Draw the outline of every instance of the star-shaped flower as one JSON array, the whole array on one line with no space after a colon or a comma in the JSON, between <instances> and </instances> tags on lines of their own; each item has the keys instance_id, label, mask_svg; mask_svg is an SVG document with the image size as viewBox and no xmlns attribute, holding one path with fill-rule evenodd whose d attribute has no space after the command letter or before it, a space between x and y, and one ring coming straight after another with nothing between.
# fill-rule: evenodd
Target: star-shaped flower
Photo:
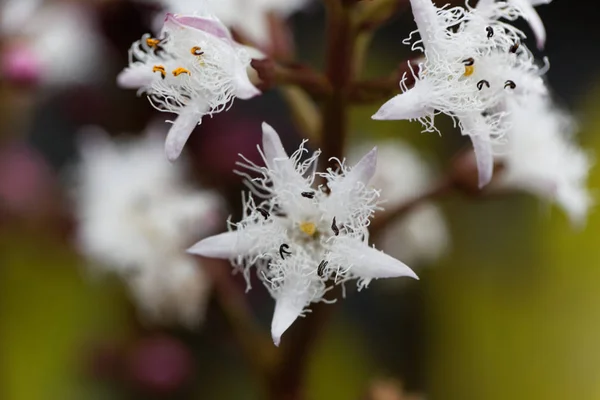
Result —
<instances>
[{"instance_id":1,"label":"star-shaped flower","mask_svg":"<svg viewBox=\"0 0 600 400\"><path fill-rule=\"evenodd\" d=\"M81 162L77 165L74 195L75 214L78 220L77 245L81 253L93 262L94 272L102 273L111 272L122 278L129 286L133 297L145 317L152 322L165 323L179 322L192 327L202 321L211 285L210 278L184 250L191 243L190 239L213 232L221 213L219 196L214 192L192 188L184 179L183 163L172 165L164 157L162 148L164 129L152 128L145 137L127 142L113 142L103 130L95 129L81 134Z\"/></svg>"},{"instance_id":2,"label":"star-shaped flower","mask_svg":"<svg viewBox=\"0 0 600 400\"><path fill-rule=\"evenodd\" d=\"M147 94L152 105L159 110L178 114L166 139L165 150L169 160L174 160L179 156L186 142L193 130L201 121L204 115L224 111L234 98L249 99L261 93L251 82L246 72L251 60L250 56L245 47L234 42L228 30L219 20L212 18L168 14L160 38L153 38L149 34L133 44L130 50L130 65L118 76L118 82L122 87L135 88Z\"/></svg>"},{"instance_id":3,"label":"star-shaped flower","mask_svg":"<svg viewBox=\"0 0 600 400\"><path fill-rule=\"evenodd\" d=\"M314 171L320 151L316 152L304 162L300 159L306 151L303 143L298 150L288 157L276 132L268 124L263 124L263 145L261 153L266 166L259 166L246 159L240 165L260 176L254 178L242 171L251 193L244 202L245 213L242 221L231 225L235 230L204 239L188 250L191 253L209 257L231 259L235 267L241 269L248 282L251 268L255 267L258 276L270 292L276 303L271 329L274 342L278 346L282 335L297 318L303 315L311 303L321 301L332 283L343 283L357 278L359 288L365 287L373 279L406 276L417 278L413 271L401 262L368 245L368 229L369 221L376 209L379 192L367 186L376 169L376 148L369 152L352 169L340 162L340 169L319 173ZM317 177L325 178L326 185L313 186Z\"/></svg>"},{"instance_id":4,"label":"star-shaped flower","mask_svg":"<svg viewBox=\"0 0 600 400\"><path fill-rule=\"evenodd\" d=\"M430 0L410 0L421 39L412 46L423 51L426 59L413 74L416 82L413 88L408 89L403 80L400 84L403 92L383 105L372 119L417 119L423 124L426 131L438 131L433 122L436 114L447 114L457 121L463 133L471 138L477 158L480 188L491 181L493 170L493 143L504 136L508 128L506 102L508 98L547 94L547 90L541 77L541 73L528 49L519 43L525 34L505 22L500 22L498 18L512 20L521 15L519 10L507 2L495 3L481 9L447 8L437 9Z\"/></svg>"}]
</instances>

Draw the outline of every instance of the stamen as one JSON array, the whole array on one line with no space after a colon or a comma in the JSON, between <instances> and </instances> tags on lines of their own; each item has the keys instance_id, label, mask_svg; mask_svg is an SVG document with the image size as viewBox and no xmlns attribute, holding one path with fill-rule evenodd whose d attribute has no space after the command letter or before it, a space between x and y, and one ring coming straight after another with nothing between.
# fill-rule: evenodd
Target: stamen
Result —
<instances>
[{"instance_id":1,"label":"stamen","mask_svg":"<svg viewBox=\"0 0 600 400\"><path fill-rule=\"evenodd\" d=\"M270 216L270 213L268 211L261 207L260 206L257 210L263 217L266 221Z\"/></svg>"},{"instance_id":2,"label":"stamen","mask_svg":"<svg viewBox=\"0 0 600 400\"><path fill-rule=\"evenodd\" d=\"M315 193L311 192L302 192L301 195L306 198L313 199L315 197Z\"/></svg>"},{"instance_id":3,"label":"stamen","mask_svg":"<svg viewBox=\"0 0 600 400\"><path fill-rule=\"evenodd\" d=\"M322 260L318 266L317 269L317 274L321 277L323 276L324 270L328 264L328 262L324 260Z\"/></svg>"},{"instance_id":4,"label":"stamen","mask_svg":"<svg viewBox=\"0 0 600 400\"><path fill-rule=\"evenodd\" d=\"M465 66L465 69L464 76L471 76L474 72L474 64L475 60L472 58L468 58L462 61Z\"/></svg>"},{"instance_id":5,"label":"stamen","mask_svg":"<svg viewBox=\"0 0 600 400\"><path fill-rule=\"evenodd\" d=\"M334 216L333 221L331 227L336 237L337 236L338 236L340 232L340 231L336 224L336 219Z\"/></svg>"},{"instance_id":6,"label":"stamen","mask_svg":"<svg viewBox=\"0 0 600 400\"><path fill-rule=\"evenodd\" d=\"M194 46L190 51L192 55L197 56L202 56L204 53L204 51L202 51L201 47L197 46Z\"/></svg>"},{"instance_id":7,"label":"stamen","mask_svg":"<svg viewBox=\"0 0 600 400\"><path fill-rule=\"evenodd\" d=\"M488 39L493 37L494 35L494 31L492 27L490 26L488 26L487 28L486 26L487 36Z\"/></svg>"},{"instance_id":8,"label":"stamen","mask_svg":"<svg viewBox=\"0 0 600 400\"><path fill-rule=\"evenodd\" d=\"M285 259L284 254L287 255L291 255L292 253L286 250L290 249L289 248L289 245L285 244L282 244L279 249L279 253L282 259Z\"/></svg>"},{"instance_id":9,"label":"stamen","mask_svg":"<svg viewBox=\"0 0 600 400\"><path fill-rule=\"evenodd\" d=\"M313 236L316 232L316 226L314 223L310 222L302 222L304 223L300 223L299 228L301 231L310 236Z\"/></svg>"},{"instance_id":10,"label":"stamen","mask_svg":"<svg viewBox=\"0 0 600 400\"><path fill-rule=\"evenodd\" d=\"M165 67L161 65L154 65L153 68L152 72L154 73L156 72L160 72L163 79L167 76L166 75Z\"/></svg>"},{"instance_id":11,"label":"stamen","mask_svg":"<svg viewBox=\"0 0 600 400\"><path fill-rule=\"evenodd\" d=\"M483 85L486 85L488 89L489 87L490 89L490 85L488 81L486 80L482 80L478 82L477 85L478 90L482 91Z\"/></svg>"},{"instance_id":12,"label":"stamen","mask_svg":"<svg viewBox=\"0 0 600 400\"><path fill-rule=\"evenodd\" d=\"M161 40L155 38L151 38L151 37L146 39L146 44L150 47L155 48L160 44Z\"/></svg>"},{"instance_id":13,"label":"stamen","mask_svg":"<svg viewBox=\"0 0 600 400\"><path fill-rule=\"evenodd\" d=\"M191 73L186 69L182 67L179 67L172 71L173 75L177 77L178 76L185 73L186 74L191 75Z\"/></svg>"},{"instance_id":14,"label":"stamen","mask_svg":"<svg viewBox=\"0 0 600 400\"><path fill-rule=\"evenodd\" d=\"M511 80L507 80L504 86L505 90L508 86L511 89L515 89L516 87L516 83Z\"/></svg>"}]
</instances>

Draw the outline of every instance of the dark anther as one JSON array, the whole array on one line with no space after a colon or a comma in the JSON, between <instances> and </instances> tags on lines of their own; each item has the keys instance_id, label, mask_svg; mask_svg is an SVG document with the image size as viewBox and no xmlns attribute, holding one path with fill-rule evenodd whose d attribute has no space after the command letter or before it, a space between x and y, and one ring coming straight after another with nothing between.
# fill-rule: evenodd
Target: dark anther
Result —
<instances>
[{"instance_id":1,"label":"dark anther","mask_svg":"<svg viewBox=\"0 0 600 400\"><path fill-rule=\"evenodd\" d=\"M313 192L302 192L301 195L306 198L311 199L313 199L315 197L315 193Z\"/></svg>"},{"instance_id":2,"label":"dark anther","mask_svg":"<svg viewBox=\"0 0 600 400\"><path fill-rule=\"evenodd\" d=\"M486 26L487 36L488 39L493 37L494 35L494 31L492 27L490 26L488 26L487 28Z\"/></svg>"},{"instance_id":3,"label":"dark anther","mask_svg":"<svg viewBox=\"0 0 600 400\"><path fill-rule=\"evenodd\" d=\"M328 262L324 260L322 260L319 265L317 269L317 274L322 277L325 269L328 264Z\"/></svg>"},{"instance_id":4,"label":"dark anther","mask_svg":"<svg viewBox=\"0 0 600 400\"><path fill-rule=\"evenodd\" d=\"M474 65L475 60L472 58L468 58L462 61L463 62L465 66L470 66Z\"/></svg>"},{"instance_id":5,"label":"dark anther","mask_svg":"<svg viewBox=\"0 0 600 400\"><path fill-rule=\"evenodd\" d=\"M507 80L505 83L504 88L516 89L516 84L511 80Z\"/></svg>"},{"instance_id":6,"label":"dark anther","mask_svg":"<svg viewBox=\"0 0 600 400\"><path fill-rule=\"evenodd\" d=\"M340 231L336 224L336 219L334 216L333 221L331 227L336 236L338 236L340 232Z\"/></svg>"},{"instance_id":7,"label":"dark anther","mask_svg":"<svg viewBox=\"0 0 600 400\"><path fill-rule=\"evenodd\" d=\"M291 255L292 253L286 250L290 249L289 248L289 245L285 244L282 244L279 249L279 253L282 259L285 259L284 254L287 255Z\"/></svg>"},{"instance_id":8,"label":"dark anther","mask_svg":"<svg viewBox=\"0 0 600 400\"><path fill-rule=\"evenodd\" d=\"M256 210L263 216L265 220L269 218L270 217L270 213L268 211L261 207L260 207Z\"/></svg>"},{"instance_id":9,"label":"dark anther","mask_svg":"<svg viewBox=\"0 0 600 400\"><path fill-rule=\"evenodd\" d=\"M489 87L490 89L490 85L488 81L486 80L482 80L478 82L477 85L478 90L482 90L483 86L486 85L488 89Z\"/></svg>"},{"instance_id":10,"label":"dark anther","mask_svg":"<svg viewBox=\"0 0 600 400\"><path fill-rule=\"evenodd\" d=\"M512 53L516 53L520 45L518 42L516 42L510 47L509 52Z\"/></svg>"}]
</instances>

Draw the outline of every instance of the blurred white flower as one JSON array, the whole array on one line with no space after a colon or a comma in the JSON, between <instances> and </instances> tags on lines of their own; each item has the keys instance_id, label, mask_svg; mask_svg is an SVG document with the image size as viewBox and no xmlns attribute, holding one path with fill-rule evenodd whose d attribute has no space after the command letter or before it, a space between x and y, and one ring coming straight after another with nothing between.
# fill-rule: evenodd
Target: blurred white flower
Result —
<instances>
[{"instance_id":1,"label":"blurred white flower","mask_svg":"<svg viewBox=\"0 0 600 400\"><path fill-rule=\"evenodd\" d=\"M48 2L25 0L11 0L3 3L1 11L0 29L7 40L1 55L1 72L6 79L20 81L35 81L45 85L62 85L83 83L94 80L101 76L107 61L107 47L97 27L93 12L85 5L72 2Z\"/></svg>"},{"instance_id":2,"label":"blurred white flower","mask_svg":"<svg viewBox=\"0 0 600 400\"><path fill-rule=\"evenodd\" d=\"M528 191L534 194L557 202L568 214L572 222L580 225L584 223L592 200L586 185L592 160L574 141L575 123L570 115L558 109L547 98L533 97L522 103L510 103L511 125L506 142L497 146L498 159L503 163L505 169L495 186L497 188L515 188Z\"/></svg>"},{"instance_id":3,"label":"blurred white flower","mask_svg":"<svg viewBox=\"0 0 600 400\"><path fill-rule=\"evenodd\" d=\"M148 0L160 3L167 12L192 15L198 12L209 12L217 16L228 27L237 29L253 42L263 48L267 46L271 41L268 17L270 13L280 17L286 18L303 7L312 0L186 0Z\"/></svg>"},{"instance_id":4,"label":"blurred white flower","mask_svg":"<svg viewBox=\"0 0 600 400\"><path fill-rule=\"evenodd\" d=\"M159 40L146 35L141 40L134 43L130 50L130 64L118 77L119 86L136 89L147 94L152 105L158 110L178 114L168 134L165 145L166 154L169 160L174 160L179 156L192 131L201 121L204 115L223 111L230 105L234 98L248 99L261 93L250 81L246 71L251 59L245 47L235 43L227 29L218 19L168 14Z\"/></svg>"},{"instance_id":5,"label":"blurred white flower","mask_svg":"<svg viewBox=\"0 0 600 400\"><path fill-rule=\"evenodd\" d=\"M328 282L343 283L357 278L359 288L365 287L373 279L406 276L417 278L413 271L401 262L368 245L368 223L377 207L379 192L366 186L375 172L376 164L376 150L369 151L352 169L340 162L339 169L317 174L314 169L320 152L316 152L304 162L300 160L307 151L303 145L289 157L286 153L276 132L268 124L263 124L263 146L261 154L265 163L264 168L246 160L239 165L260 176L253 178L242 172L252 193L244 202L244 217L239 223L231 224L236 230L204 239L189 249L190 253L210 257L231 259L234 265L242 270L248 282L251 267L256 266L258 276L270 292L276 303L271 329L274 342L278 346L282 335L298 317L303 315L312 302L324 301ZM317 175L324 177L331 193L327 194L324 187L312 188ZM252 195L264 200L257 203Z\"/></svg>"},{"instance_id":6,"label":"blurred white flower","mask_svg":"<svg viewBox=\"0 0 600 400\"><path fill-rule=\"evenodd\" d=\"M82 133L81 153L82 160L77 170L77 182L75 195L78 224L78 246L81 252L96 263L98 272L111 271L125 279L132 288L133 295L148 318L158 322L167 322L161 318L168 317L192 326L202 318L209 286L208 279L202 269L194 266L194 260L184 252L191 238L206 235L217 226L220 215L219 197L212 192L194 189L184 183L182 165L172 165L163 157L161 132L152 130L144 138L123 142L114 142L103 132L97 129Z\"/></svg>"},{"instance_id":7,"label":"blurred white flower","mask_svg":"<svg viewBox=\"0 0 600 400\"><path fill-rule=\"evenodd\" d=\"M403 79L400 84L403 92L383 105L373 119L418 119L427 131L438 131L434 124L435 115L441 113L447 114L457 121L463 133L471 138L477 159L480 188L491 181L493 170L493 143L505 136L507 128L507 111L505 103L510 98L546 94L547 90L541 77L541 73L530 52L520 41L525 36L521 31L498 19L513 20L522 15L520 9L506 2L487 4L483 9L445 8L436 8L430 0L411 0L412 8L420 38L412 47L424 51L426 60L413 75L416 81L413 88L408 89Z\"/></svg>"},{"instance_id":8,"label":"blurred white flower","mask_svg":"<svg viewBox=\"0 0 600 400\"><path fill-rule=\"evenodd\" d=\"M443 213L434 203L426 202L413 209L404 216L385 228L381 235L381 249L395 258L401 259L409 265L427 264L436 262L448 249L450 242L450 234ZM371 186L381 189L381 197L385 199L384 208L388 209L400 206L428 191L435 182L433 172L427 162L409 145L399 140L388 140L377 144L378 150L378 168L371 181ZM364 145L353 149L351 159L355 159L367 149Z\"/></svg>"}]
</instances>

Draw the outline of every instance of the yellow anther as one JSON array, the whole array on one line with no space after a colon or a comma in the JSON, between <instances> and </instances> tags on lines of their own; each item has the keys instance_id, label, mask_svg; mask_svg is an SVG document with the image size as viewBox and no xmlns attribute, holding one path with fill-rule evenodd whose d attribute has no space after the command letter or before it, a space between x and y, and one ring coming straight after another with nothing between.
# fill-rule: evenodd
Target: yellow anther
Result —
<instances>
[{"instance_id":1,"label":"yellow anther","mask_svg":"<svg viewBox=\"0 0 600 400\"><path fill-rule=\"evenodd\" d=\"M177 77L178 76L185 73L186 74L191 75L189 71L189 70L186 69L182 67L179 67L172 71L172 74Z\"/></svg>"},{"instance_id":2,"label":"yellow anther","mask_svg":"<svg viewBox=\"0 0 600 400\"><path fill-rule=\"evenodd\" d=\"M474 72L474 66L472 65L466 65L465 68L464 76L469 77L467 76L471 76Z\"/></svg>"},{"instance_id":3,"label":"yellow anther","mask_svg":"<svg viewBox=\"0 0 600 400\"><path fill-rule=\"evenodd\" d=\"M190 51L192 55L197 56L202 56L204 53L204 51L202 51L201 47L197 46L194 46Z\"/></svg>"},{"instance_id":4,"label":"yellow anther","mask_svg":"<svg viewBox=\"0 0 600 400\"><path fill-rule=\"evenodd\" d=\"M167 76L166 75L165 67L161 65L155 65L153 68L153 73L158 72L160 72L163 79Z\"/></svg>"},{"instance_id":5,"label":"yellow anther","mask_svg":"<svg viewBox=\"0 0 600 400\"><path fill-rule=\"evenodd\" d=\"M316 226L314 223L310 222L304 222L300 224L299 229L306 234L310 236L313 236L316 232Z\"/></svg>"},{"instance_id":6,"label":"yellow anther","mask_svg":"<svg viewBox=\"0 0 600 400\"><path fill-rule=\"evenodd\" d=\"M146 40L146 44L150 47L157 47L160 42L160 40L159 39L151 38L147 38Z\"/></svg>"}]
</instances>

